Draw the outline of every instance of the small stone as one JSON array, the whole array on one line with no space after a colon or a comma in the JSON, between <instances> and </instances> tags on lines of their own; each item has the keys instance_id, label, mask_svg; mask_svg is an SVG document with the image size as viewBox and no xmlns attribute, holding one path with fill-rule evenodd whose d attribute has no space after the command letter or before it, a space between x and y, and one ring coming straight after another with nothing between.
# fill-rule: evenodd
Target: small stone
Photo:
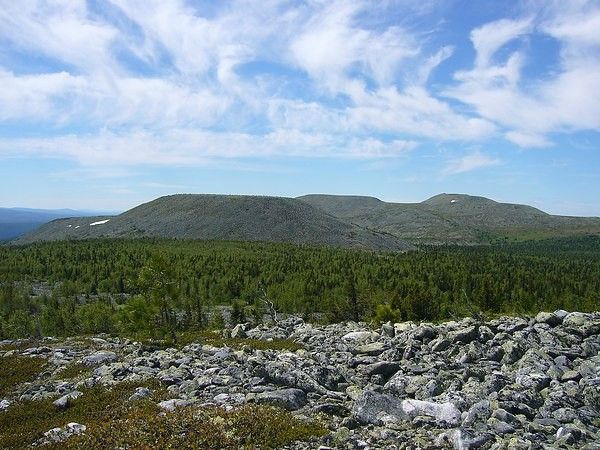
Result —
<instances>
[{"instance_id":1,"label":"small stone","mask_svg":"<svg viewBox=\"0 0 600 450\"><path fill-rule=\"evenodd\" d=\"M10 405L11 404L9 400L4 399L0 401L0 411L3 411L7 409Z\"/></svg>"},{"instance_id":2,"label":"small stone","mask_svg":"<svg viewBox=\"0 0 600 450\"><path fill-rule=\"evenodd\" d=\"M82 392L78 391L73 391L61 397L53 402L53 404L56 408L60 410L64 410L68 408L71 404L72 401L82 395Z\"/></svg>"},{"instance_id":3,"label":"small stone","mask_svg":"<svg viewBox=\"0 0 600 450\"><path fill-rule=\"evenodd\" d=\"M37 441L33 446L38 446L63 442L72 436L80 434L85 432L87 428L85 425L73 422L67 424L64 428L57 427L50 430L44 433L44 437Z\"/></svg>"},{"instance_id":4,"label":"small stone","mask_svg":"<svg viewBox=\"0 0 600 450\"><path fill-rule=\"evenodd\" d=\"M581 375L578 371L572 370L568 370L563 373L561 377L561 381L565 382L570 381L578 381L581 379Z\"/></svg>"},{"instance_id":5,"label":"small stone","mask_svg":"<svg viewBox=\"0 0 600 450\"><path fill-rule=\"evenodd\" d=\"M187 406L191 403L190 402L186 400L182 399L170 399L168 400L162 401L158 403L159 408L160 408L168 412L172 412L177 408Z\"/></svg>"},{"instance_id":6,"label":"small stone","mask_svg":"<svg viewBox=\"0 0 600 450\"><path fill-rule=\"evenodd\" d=\"M134 393L130 396L128 400L131 401L135 401L140 400L144 398L146 398L152 395L152 391L149 389L145 387L137 387Z\"/></svg>"},{"instance_id":7,"label":"small stone","mask_svg":"<svg viewBox=\"0 0 600 450\"><path fill-rule=\"evenodd\" d=\"M502 363L512 364L519 360L523 355L524 351L521 345L516 342L511 340L506 342L502 344L502 348L504 351L504 355L502 359Z\"/></svg>"},{"instance_id":8,"label":"small stone","mask_svg":"<svg viewBox=\"0 0 600 450\"><path fill-rule=\"evenodd\" d=\"M242 338L246 338L247 336L244 325L242 324L237 324L233 329L231 332L231 338L238 338L236 339Z\"/></svg>"},{"instance_id":9,"label":"small stone","mask_svg":"<svg viewBox=\"0 0 600 450\"><path fill-rule=\"evenodd\" d=\"M381 334L388 337L394 337L395 335L395 330L394 326L389 323L385 323L381 325Z\"/></svg>"}]
</instances>

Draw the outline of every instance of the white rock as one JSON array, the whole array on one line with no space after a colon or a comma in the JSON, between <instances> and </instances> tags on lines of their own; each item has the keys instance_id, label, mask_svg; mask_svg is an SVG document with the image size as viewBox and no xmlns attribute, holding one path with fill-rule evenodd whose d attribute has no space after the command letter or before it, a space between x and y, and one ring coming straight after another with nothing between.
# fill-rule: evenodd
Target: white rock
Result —
<instances>
[{"instance_id":1,"label":"white rock","mask_svg":"<svg viewBox=\"0 0 600 450\"><path fill-rule=\"evenodd\" d=\"M408 416L413 417L421 415L434 417L438 421L443 421L451 425L459 425L461 418L461 413L451 402L441 403L437 403L411 399L405 399L402 403L402 409Z\"/></svg>"},{"instance_id":2,"label":"white rock","mask_svg":"<svg viewBox=\"0 0 600 450\"><path fill-rule=\"evenodd\" d=\"M10 405L11 404L10 401L4 399L0 401L0 411L3 411L7 409Z\"/></svg>"},{"instance_id":3,"label":"white rock","mask_svg":"<svg viewBox=\"0 0 600 450\"><path fill-rule=\"evenodd\" d=\"M181 399L171 399L169 400L161 401L158 405L160 408L166 411L171 412L175 410L176 408L186 406L190 403L189 402L185 400Z\"/></svg>"},{"instance_id":4,"label":"white rock","mask_svg":"<svg viewBox=\"0 0 600 450\"><path fill-rule=\"evenodd\" d=\"M374 332L368 331L354 331L348 333L342 337L343 340L350 341L364 341L372 339L377 339L379 336L379 334Z\"/></svg>"}]
</instances>

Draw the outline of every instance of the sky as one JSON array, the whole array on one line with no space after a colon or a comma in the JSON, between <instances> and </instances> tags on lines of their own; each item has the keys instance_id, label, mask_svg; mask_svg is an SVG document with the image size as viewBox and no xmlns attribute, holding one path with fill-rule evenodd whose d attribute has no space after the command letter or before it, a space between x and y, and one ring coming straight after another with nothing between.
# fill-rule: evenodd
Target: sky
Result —
<instances>
[{"instance_id":1,"label":"sky","mask_svg":"<svg viewBox=\"0 0 600 450\"><path fill-rule=\"evenodd\" d=\"M600 1L594 1L312 0L215 1L211 0L0 0L0 206L121 211L162 195L177 193L213 193L291 196L313 193L373 195L385 201L418 202L441 192L481 195L500 201L529 204L555 214L600 216Z\"/></svg>"}]
</instances>

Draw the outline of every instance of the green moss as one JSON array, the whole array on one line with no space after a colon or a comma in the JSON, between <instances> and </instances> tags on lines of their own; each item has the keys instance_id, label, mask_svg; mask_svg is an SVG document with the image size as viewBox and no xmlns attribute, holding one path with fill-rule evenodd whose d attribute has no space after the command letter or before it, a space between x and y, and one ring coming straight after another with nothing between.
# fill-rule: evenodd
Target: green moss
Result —
<instances>
[{"instance_id":1,"label":"green moss","mask_svg":"<svg viewBox=\"0 0 600 450\"><path fill-rule=\"evenodd\" d=\"M42 437L43 433L54 427L63 427L71 421L87 425L86 434L73 437L66 442L42 447L50 449L135 448L209 448L237 449L242 448L276 448L297 440L305 440L326 434L327 430L321 423L302 421L283 409L258 405L247 405L229 411L219 408L181 408L172 413L161 414L156 402L166 397L165 391L156 383L146 385L155 391L150 398L128 403L128 398L140 384L122 383L108 389L98 386L84 391L82 396L74 400L71 407L62 411L57 410L52 403L53 399L15 403L0 415L0 448L9 450L25 448Z\"/></svg>"},{"instance_id":2,"label":"green moss","mask_svg":"<svg viewBox=\"0 0 600 450\"><path fill-rule=\"evenodd\" d=\"M20 351L33 347L37 345L42 343L29 339L23 339L25 340L20 340L9 343L0 344L0 350L5 351L9 351L13 350Z\"/></svg>"},{"instance_id":3,"label":"green moss","mask_svg":"<svg viewBox=\"0 0 600 450\"><path fill-rule=\"evenodd\" d=\"M230 338L222 337L221 332L216 330L205 330L197 332L185 332L177 334L177 339L175 342L170 339L163 339L159 340L146 338L138 336L134 338L150 348L169 348L167 347L181 348L192 343L198 343L210 345L217 347L228 347L236 349L241 349L245 347L249 347L258 350L296 351L305 347L293 340L285 339L264 340L245 338Z\"/></svg>"},{"instance_id":4,"label":"green moss","mask_svg":"<svg viewBox=\"0 0 600 450\"><path fill-rule=\"evenodd\" d=\"M156 392L152 398L130 403L126 400L140 384L126 383L121 383L110 389L99 386L86 390L81 397L73 401L72 406L64 411L57 410L52 403L54 399L49 399L38 401L16 402L0 415L0 449L20 449L28 446L43 436L43 433L54 427L62 427L71 422L81 423L93 430L103 425L117 420L128 412L129 408L134 407L143 414L153 415L157 413L156 400L162 393L157 384L151 386Z\"/></svg>"},{"instance_id":5,"label":"green moss","mask_svg":"<svg viewBox=\"0 0 600 450\"><path fill-rule=\"evenodd\" d=\"M57 374L57 378L62 379L68 379L77 378L91 373L91 368L82 363L74 362L68 365L64 368Z\"/></svg>"},{"instance_id":6,"label":"green moss","mask_svg":"<svg viewBox=\"0 0 600 450\"><path fill-rule=\"evenodd\" d=\"M0 357L0 397L4 397L12 393L17 386L25 382L33 381L42 371L46 364L45 360L40 358L26 357L14 355L6 357Z\"/></svg>"},{"instance_id":7,"label":"green moss","mask_svg":"<svg viewBox=\"0 0 600 450\"><path fill-rule=\"evenodd\" d=\"M246 405L229 411L219 408L199 408L185 407L164 415L150 414L142 409L131 409L127 415L111 422L106 422L89 430L85 435L76 437L64 444L60 448L73 449L104 448L137 448L218 449L260 448L278 448L295 441L304 441L327 433L327 429L320 423L303 421L284 410L272 407L252 405Z\"/></svg>"}]
</instances>

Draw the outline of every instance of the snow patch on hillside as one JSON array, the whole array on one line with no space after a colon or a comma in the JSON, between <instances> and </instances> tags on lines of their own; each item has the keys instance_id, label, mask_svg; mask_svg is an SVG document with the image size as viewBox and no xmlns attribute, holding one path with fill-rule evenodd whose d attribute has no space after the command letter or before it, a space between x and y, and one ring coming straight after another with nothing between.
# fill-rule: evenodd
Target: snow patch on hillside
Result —
<instances>
[{"instance_id":1,"label":"snow patch on hillside","mask_svg":"<svg viewBox=\"0 0 600 450\"><path fill-rule=\"evenodd\" d=\"M108 219L104 220L91 223L90 226L92 226L101 225L106 223L111 219Z\"/></svg>"}]
</instances>

